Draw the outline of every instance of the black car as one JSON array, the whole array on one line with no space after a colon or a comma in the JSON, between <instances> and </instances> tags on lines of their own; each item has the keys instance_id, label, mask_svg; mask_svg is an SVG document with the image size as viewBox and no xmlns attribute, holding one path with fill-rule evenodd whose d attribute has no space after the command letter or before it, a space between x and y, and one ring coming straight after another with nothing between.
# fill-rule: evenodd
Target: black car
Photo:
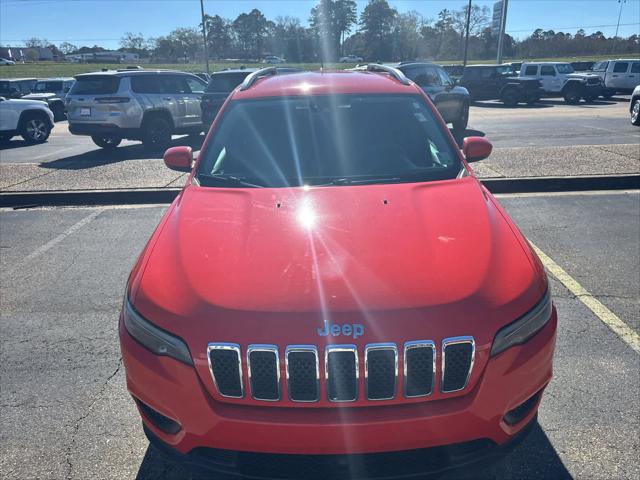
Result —
<instances>
[{"instance_id":1,"label":"black car","mask_svg":"<svg viewBox=\"0 0 640 480\"><path fill-rule=\"evenodd\" d=\"M538 102L542 95L542 88L538 79L517 77L511 65L472 65L465 68L459 83L468 90L473 101L490 100L501 100L505 106L514 106L522 102L532 104Z\"/></svg>"},{"instance_id":2,"label":"black car","mask_svg":"<svg viewBox=\"0 0 640 480\"><path fill-rule=\"evenodd\" d=\"M239 69L229 69L212 73L211 78L206 89L201 101L202 120L204 125L210 125L213 121L218 111L230 93L251 73L258 69L252 68L241 68Z\"/></svg>"},{"instance_id":3,"label":"black car","mask_svg":"<svg viewBox=\"0 0 640 480\"><path fill-rule=\"evenodd\" d=\"M469 92L463 87L457 86L451 80L443 68L437 65L429 63L419 63L400 64L397 68L401 71L410 79L420 86L429 97L436 107L446 123L452 123L454 130L460 131L465 130L468 123L470 100Z\"/></svg>"},{"instance_id":4,"label":"black car","mask_svg":"<svg viewBox=\"0 0 640 480\"><path fill-rule=\"evenodd\" d=\"M238 69L228 69L212 73L210 80L201 101L201 105L202 121L205 126L210 126L216 116L218 111L228 96L237 86L241 84L248 75L259 69L242 67ZM294 73L302 71L301 69L292 67L272 67L276 69L278 74Z\"/></svg>"}]
</instances>

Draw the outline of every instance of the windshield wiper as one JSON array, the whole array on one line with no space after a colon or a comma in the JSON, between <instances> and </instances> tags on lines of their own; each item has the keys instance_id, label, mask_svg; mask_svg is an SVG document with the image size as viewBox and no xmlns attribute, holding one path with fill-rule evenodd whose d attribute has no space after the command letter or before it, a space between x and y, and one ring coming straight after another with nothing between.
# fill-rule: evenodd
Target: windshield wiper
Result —
<instances>
[{"instance_id":1,"label":"windshield wiper","mask_svg":"<svg viewBox=\"0 0 640 480\"><path fill-rule=\"evenodd\" d=\"M365 178L352 178L342 177L340 178L332 179L322 183L316 183L310 185L313 186L323 186L346 185L353 185L374 184L392 182L397 182L402 179L399 177L387 177Z\"/></svg>"},{"instance_id":2,"label":"windshield wiper","mask_svg":"<svg viewBox=\"0 0 640 480\"><path fill-rule=\"evenodd\" d=\"M208 186L215 185L232 185L240 187L259 188L265 188L265 186L249 182L240 177L229 175L213 175L200 173L197 178L203 183L208 184Z\"/></svg>"}]
</instances>

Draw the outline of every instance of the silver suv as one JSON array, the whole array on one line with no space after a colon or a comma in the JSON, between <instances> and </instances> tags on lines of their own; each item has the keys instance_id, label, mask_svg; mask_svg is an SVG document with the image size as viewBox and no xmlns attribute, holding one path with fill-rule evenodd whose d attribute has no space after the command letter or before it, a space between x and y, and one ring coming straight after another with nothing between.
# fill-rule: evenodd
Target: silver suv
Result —
<instances>
[{"instance_id":1,"label":"silver suv","mask_svg":"<svg viewBox=\"0 0 640 480\"><path fill-rule=\"evenodd\" d=\"M123 139L141 140L146 147L160 150L170 145L172 134L188 134L195 135L205 130L201 117L200 101L207 84L197 76L177 71L118 70L76 75L76 82L66 97L67 116L71 133L77 135L89 135L97 146L104 148L116 148Z\"/></svg>"}]
</instances>

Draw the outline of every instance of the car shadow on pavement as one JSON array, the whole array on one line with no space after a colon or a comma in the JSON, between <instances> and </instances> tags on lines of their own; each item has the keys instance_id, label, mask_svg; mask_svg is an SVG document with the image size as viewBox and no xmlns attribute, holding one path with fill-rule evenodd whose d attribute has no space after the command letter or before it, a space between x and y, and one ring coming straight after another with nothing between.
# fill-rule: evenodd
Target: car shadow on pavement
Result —
<instances>
[{"instance_id":1,"label":"car shadow on pavement","mask_svg":"<svg viewBox=\"0 0 640 480\"><path fill-rule=\"evenodd\" d=\"M471 106L481 108L504 109L508 110L523 109L538 109L549 108L554 106L543 101L532 104L527 104L521 103L513 107L507 106L500 102L492 101L475 101Z\"/></svg>"},{"instance_id":2,"label":"car shadow on pavement","mask_svg":"<svg viewBox=\"0 0 640 480\"><path fill-rule=\"evenodd\" d=\"M496 480L500 479L537 480L545 478L557 480L571 480L572 476L565 467L542 428L536 423L528 436L507 456L492 464L483 468L476 466L447 475L435 477L421 477L425 479L430 478L436 478L444 480ZM151 444L147 449L135 480L202 480L206 479L225 480L230 477L214 473L209 473L183 466L165 459ZM291 472L289 478L304 480L304 477L297 476L295 472Z\"/></svg>"},{"instance_id":3,"label":"car shadow on pavement","mask_svg":"<svg viewBox=\"0 0 640 480\"><path fill-rule=\"evenodd\" d=\"M161 159L164 151L153 151L146 148L140 143L122 146L111 150L107 150L97 147L93 150L80 154L70 156L51 161L40 163L40 168L68 170L78 170L87 169L119 162L129 160ZM185 136L178 138L174 138L169 147L180 146L191 146L195 152L200 149L205 137L201 135L200 137Z\"/></svg>"},{"instance_id":4,"label":"car shadow on pavement","mask_svg":"<svg viewBox=\"0 0 640 480\"><path fill-rule=\"evenodd\" d=\"M41 144L31 143L21 139L17 139L13 140L6 140L0 143L0 150L7 150L25 147L43 145Z\"/></svg>"}]
</instances>

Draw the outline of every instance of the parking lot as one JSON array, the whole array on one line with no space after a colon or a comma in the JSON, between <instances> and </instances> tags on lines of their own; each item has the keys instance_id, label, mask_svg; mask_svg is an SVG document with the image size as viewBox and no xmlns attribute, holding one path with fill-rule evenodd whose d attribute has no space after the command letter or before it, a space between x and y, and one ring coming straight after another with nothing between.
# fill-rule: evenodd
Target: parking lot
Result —
<instances>
[{"instance_id":1,"label":"parking lot","mask_svg":"<svg viewBox=\"0 0 640 480\"><path fill-rule=\"evenodd\" d=\"M132 402L125 388L116 331L118 314L128 271L166 207L162 206L126 207L44 209L0 212L2 259L2 348L0 365L2 380L2 453L0 465L4 478L107 478L172 479L199 478L196 474L164 462L148 445ZM640 356L607 326L608 317L598 317L575 295L552 276L553 294L560 317L554 379L542 402L539 428L507 458L492 468L474 472L465 478L602 478L637 478L640 473L637 457L640 411L639 380ZM637 334L638 325L640 253L640 195L636 192L507 196L499 199L529 239L562 269Z\"/></svg>"},{"instance_id":2,"label":"parking lot","mask_svg":"<svg viewBox=\"0 0 640 480\"><path fill-rule=\"evenodd\" d=\"M117 337L117 322L127 276L135 260L165 210L167 205L125 206L0 210L0 308L1 312L0 391L0 468L3 478L198 479L202 474L165 462L145 439L135 407L127 392ZM634 191L502 195L498 199L529 240L539 248L550 276L559 322L554 378L544 397L536 429L507 457L493 466L451 477L473 479L569 479L639 479L638 452L640 441L640 353L636 350L640 328L640 192ZM462 137L481 134L493 142L495 150L490 158L472 166L482 178L511 178L541 176L636 174L640 172L640 130L629 123L628 96L571 107L560 100L545 100L535 106L510 109L489 101L472 107L469 127ZM69 135L66 122L58 122L47 144L27 145L16 138L0 151L0 187L4 191L72 190L182 186L185 175L166 169L161 159L135 142L125 142L114 152L101 151L89 138ZM174 145L184 144L189 137L174 137ZM197 151L203 138L190 143Z\"/></svg>"},{"instance_id":3,"label":"parking lot","mask_svg":"<svg viewBox=\"0 0 640 480\"><path fill-rule=\"evenodd\" d=\"M459 142L466 136L477 135L486 136L494 145L494 152L490 158L473 166L478 176L488 178L513 178L517 177L626 174L640 172L639 151L640 131L629 123L628 96L621 95L609 100L601 100L590 104L566 105L562 99L546 99L536 105L507 108L496 102L480 102L471 108L469 128L462 134L455 134ZM73 136L68 131L66 122L58 122L48 142L41 145L26 145L18 136L0 151L0 188L6 191L22 191L181 187L186 175L166 169L158 153L149 152L138 142L125 142L113 152L106 152L95 145L89 137ZM174 137L173 145L190 144L197 153L204 136L197 140L185 136Z\"/></svg>"}]
</instances>

